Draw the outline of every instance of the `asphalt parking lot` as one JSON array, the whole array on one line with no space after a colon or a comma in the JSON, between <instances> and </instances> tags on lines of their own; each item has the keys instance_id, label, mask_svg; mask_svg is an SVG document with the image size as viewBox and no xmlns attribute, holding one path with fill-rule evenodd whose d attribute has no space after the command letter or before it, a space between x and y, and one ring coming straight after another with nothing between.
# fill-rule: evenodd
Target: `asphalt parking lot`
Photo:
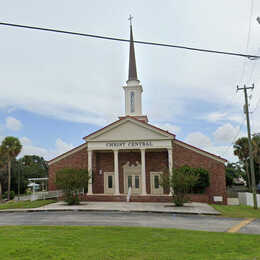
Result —
<instances>
[{"instance_id":1,"label":"asphalt parking lot","mask_svg":"<svg viewBox=\"0 0 260 260\"><path fill-rule=\"evenodd\" d=\"M55 212L43 211L41 212L20 212L6 213L2 212L0 215L0 226L9 225L55 225L100 226L138 226L147 227L168 228L172 228L207 231L225 232L234 226L239 224L244 219L226 218L215 216L191 215L156 213L145 213L123 212L87 212L73 211ZM260 234L260 220L256 220L244 227L238 232L242 233L255 234Z\"/></svg>"}]
</instances>

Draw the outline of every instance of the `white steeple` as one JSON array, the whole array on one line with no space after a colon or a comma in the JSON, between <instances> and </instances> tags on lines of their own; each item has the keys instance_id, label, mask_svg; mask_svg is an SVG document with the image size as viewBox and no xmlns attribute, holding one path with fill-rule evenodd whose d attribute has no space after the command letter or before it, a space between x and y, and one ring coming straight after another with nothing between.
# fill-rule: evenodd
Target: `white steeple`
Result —
<instances>
[{"instance_id":1,"label":"white steeple","mask_svg":"<svg viewBox=\"0 0 260 260\"><path fill-rule=\"evenodd\" d=\"M138 79L137 74L135 55L134 43L133 38L132 25L131 21L132 17L130 16L130 39L129 60L129 68L128 79L126 83L126 86L123 87L125 92L125 115L128 116L132 116L143 121L148 122L147 117L142 114L142 95L143 89Z\"/></svg>"}]
</instances>

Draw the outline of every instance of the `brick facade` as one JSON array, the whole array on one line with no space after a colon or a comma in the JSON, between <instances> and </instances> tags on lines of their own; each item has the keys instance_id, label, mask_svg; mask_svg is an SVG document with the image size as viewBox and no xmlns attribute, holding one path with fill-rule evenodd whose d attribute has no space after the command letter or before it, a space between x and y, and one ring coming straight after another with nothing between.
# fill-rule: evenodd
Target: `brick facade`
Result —
<instances>
[{"instance_id":1,"label":"brick facade","mask_svg":"<svg viewBox=\"0 0 260 260\"><path fill-rule=\"evenodd\" d=\"M225 205L226 203L225 167L223 163L197 152L191 150L182 146L177 143L173 143L173 149L172 154L174 167L179 167L183 165L188 165L194 167L199 167L207 169L210 174L210 185L204 194L191 194L190 197L192 201L203 202L213 202L213 196L223 196ZM95 201L125 201L126 197L124 189L124 184L123 165L130 161L131 165L141 161L141 153L138 151L134 152L123 152L119 151L118 159L119 167L119 184L120 196L104 195L104 172L114 172L114 156L112 151L101 152L93 151L93 173L94 177L93 190L93 195L89 196L85 195L84 199ZM168 151L160 151L150 152L146 151L146 182L147 196L132 196L131 201L167 202L171 200L171 197L166 195L158 196L151 195L150 184L150 172L165 171L168 166ZM85 147L80 150L61 159L53 163L49 166L49 190L55 190L55 172L63 168L88 168L88 155L87 150ZM170 191L164 191L165 195Z\"/></svg>"},{"instance_id":2,"label":"brick facade","mask_svg":"<svg viewBox=\"0 0 260 260\"><path fill-rule=\"evenodd\" d=\"M197 152L195 152L180 145L174 143L173 148L173 161L174 167L179 167L184 165L188 165L192 167L203 168L209 171L210 177L210 185L207 189L205 193L209 195L209 202L213 203L213 196L223 196L224 200L224 204L226 204L227 197L226 196L226 189L225 170L225 166L223 163L216 160L208 157Z\"/></svg>"}]
</instances>

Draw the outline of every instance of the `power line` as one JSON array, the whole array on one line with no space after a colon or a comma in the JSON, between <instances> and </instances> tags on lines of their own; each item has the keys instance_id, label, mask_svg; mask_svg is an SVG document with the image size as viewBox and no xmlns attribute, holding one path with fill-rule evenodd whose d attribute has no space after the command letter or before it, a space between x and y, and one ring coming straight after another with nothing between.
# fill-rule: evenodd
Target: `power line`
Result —
<instances>
[{"instance_id":1,"label":"power line","mask_svg":"<svg viewBox=\"0 0 260 260\"><path fill-rule=\"evenodd\" d=\"M189 47L185 46L168 44L154 42L140 41L133 41L134 43L139 44L158 46L183 49L192 51L205 52L209 53L226 55L233 56L238 56L250 59L250 60L259 59L260 57L260 56L248 54L239 53L235 52L229 52L213 50L198 48ZM45 31L59 33L73 35L87 37L100 39L125 42L130 42L130 40L126 39L111 37L84 33L68 31L56 29L49 28L39 27L25 25L6 23L0 22L0 26L1 25L12 27L23 28L28 29Z\"/></svg>"},{"instance_id":2,"label":"power line","mask_svg":"<svg viewBox=\"0 0 260 260\"><path fill-rule=\"evenodd\" d=\"M246 47L246 51L248 51L250 40L251 31L252 25L252 20L254 4L254 0L251 0L250 12L249 19L248 29L247 38ZM243 66L241 75L240 80L241 84L244 78L245 71L247 63L246 59L245 61L244 59Z\"/></svg>"}]
</instances>

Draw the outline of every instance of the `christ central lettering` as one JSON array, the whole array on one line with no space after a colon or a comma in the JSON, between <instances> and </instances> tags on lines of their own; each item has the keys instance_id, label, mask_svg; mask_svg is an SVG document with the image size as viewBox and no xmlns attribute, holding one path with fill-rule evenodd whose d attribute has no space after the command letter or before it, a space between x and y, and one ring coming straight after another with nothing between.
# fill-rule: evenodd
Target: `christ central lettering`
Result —
<instances>
[{"instance_id":1,"label":"christ central lettering","mask_svg":"<svg viewBox=\"0 0 260 260\"><path fill-rule=\"evenodd\" d=\"M151 147L152 145L152 141L130 141L126 142L112 142L106 143L106 147L109 148L125 148L142 147Z\"/></svg>"}]
</instances>

